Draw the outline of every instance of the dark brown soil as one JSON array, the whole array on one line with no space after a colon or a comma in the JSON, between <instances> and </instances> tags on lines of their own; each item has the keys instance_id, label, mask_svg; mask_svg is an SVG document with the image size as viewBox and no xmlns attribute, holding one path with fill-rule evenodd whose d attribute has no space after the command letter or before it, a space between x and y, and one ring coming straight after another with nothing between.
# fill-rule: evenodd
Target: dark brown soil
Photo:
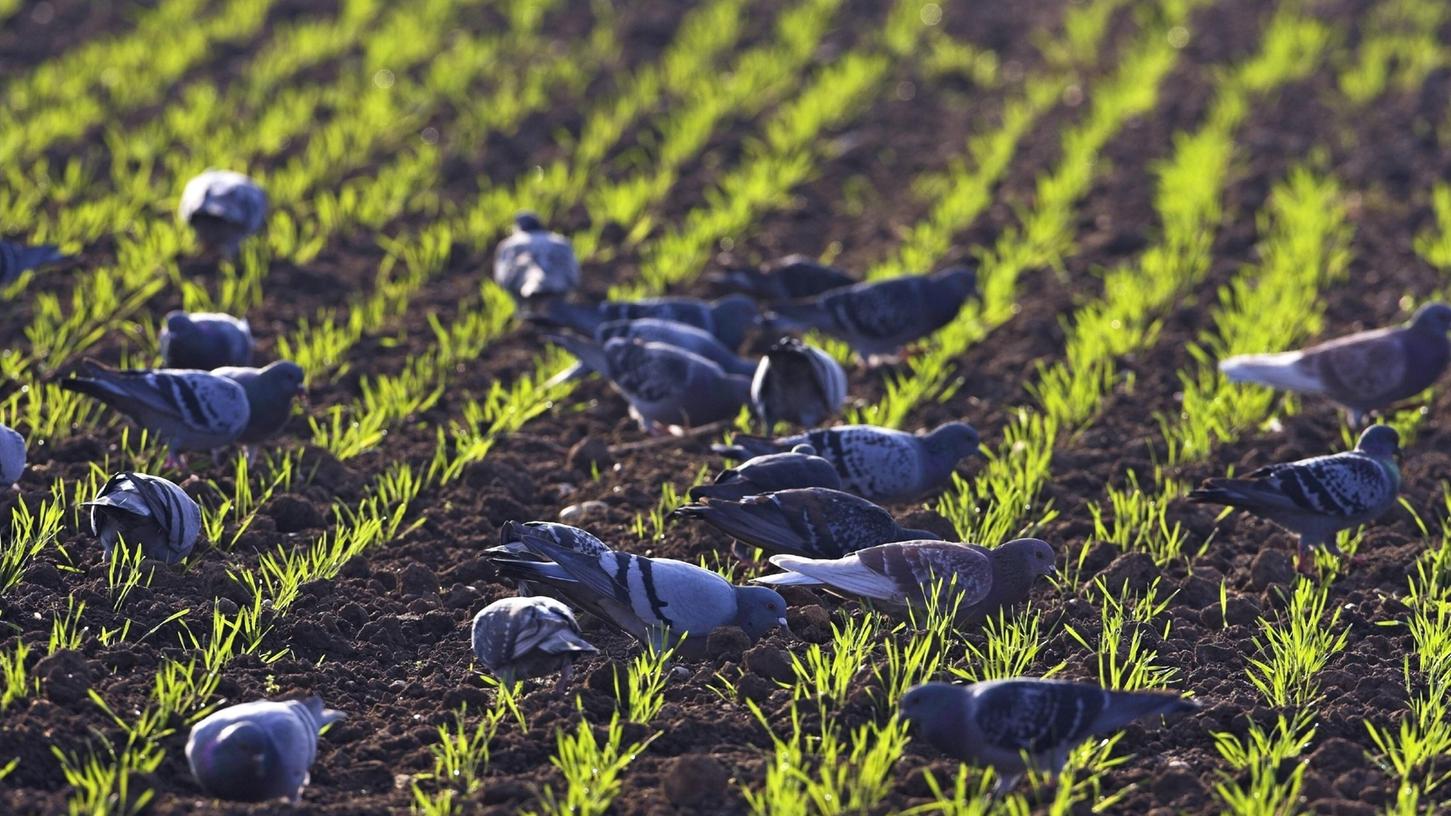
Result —
<instances>
[{"instance_id":1,"label":"dark brown soil","mask_svg":"<svg viewBox=\"0 0 1451 816\"><path fill-rule=\"evenodd\" d=\"M695 525L671 522L662 540L638 540L632 522L655 507L662 482L685 488L703 464L716 465L703 438L629 450L596 478L569 464L569 449L585 438L620 446L643 440L620 399L600 382L585 382L571 399L500 442L454 484L426 490L411 512L421 527L347 564L335 579L308 584L286 615L274 618L260 654L237 657L222 673L218 702L316 693L351 716L326 734L299 813L404 813L411 806L410 778L431 771L436 731L461 706L484 709L493 694L471 671L467 624L477 609L511 590L492 581L478 553L510 519L554 519L565 505L598 499L607 509L581 523L623 550L690 559L727 549L728 541ZM1062 439L1045 496L1062 515L1039 533L1067 554L1091 548L1085 579L1108 572L1147 587L1160 571L1095 542L1087 505L1132 470L1147 480L1163 450L1155 414L1178 411L1176 371L1194 363L1184 347L1207 331L1219 288L1256 260L1256 215L1274 184L1306 157L1341 180L1354 205L1350 283L1325 293L1328 326L1339 332L1397 321L1402 295L1422 298L1445 287L1440 274L1412 252L1412 237L1430 223L1429 187L1451 169L1433 130L1447 121L1448 74L1437 71L1417 94L1391 94L1358 111L1337 102L1334 72L1320 71L1258 105L1244 127L1209 277L1168 316L1156 346L1121 363L1133 376L1085 433ZM0 717L0 768L14 756L20 764L0 785L0 812L64 813L67 787L49 746L72 750L120 731L86 694L89 687L123 717L146 706L160 660L185 655L172 613L189 608L188 626L201 633L209 606L248 600L226 573L270 550L299 547L324 533L334 504L356 505L370 481L396 460L427 465L438 428L457 418L465 401L528 371L542 339L525 326L503 336L475 363L459 367L439 404L393 429L382 448L341 464L311 451L312 478L272 502L232 552L202 548L185 568L163 568L114 612L96 548L75 517L0 602L0 650L22 640L43 653L51 619L73 598L86 603L84 646L30 664L42 688ZM1209 102L1213 71L1254 53L1265 21L1265 3L1223 0L1195 16L1193 37L1161 95L1162 105L1109 141L1097 180L1079 208L1077 247L1062 273L1030 269L1020 286L1022 312L960 361L965 386L947 403L920 406L908 426L968 418L992 441L1027 394L1035 366L1062 355L1064 316L1099 291L1099 269L1130 261L1156 236L1151 167L1172 149L1171 134L1195 126ZM1236 732L1271 716L1243 672L1258 617L1282 607L1289 536L1268 525L1187 505L1172 510L1196 544L1215 533L1205 556L1163 571L1173 624L1170 636L1151 644L1205 708L1173 729L1133 726L1119 749L1134 757L1108 774L1105 792L1132 787L1115 813L1214 813L1222 808L1212 789L1224 772L1210 732ZM1018 89L931 81L907 60L868 112L829 136L835 146L788 208L765 214L747 234L734 236L722 262L835 251L850 269L890 255L901 231L931 206L907 187L911 177L944 167ZM724 673L776 723L789 712L789 695L775 686L786 653L827 636L826 615L855 611L793 594L792 635L775 634L749 654L681 664L654 723L627 726L627 739L660 734L626 770L615 813L744 813L740 788L761 785L771 740L743 704L724 702L707 686ZM1408 512L1398 510L1369 530L1359 565L1330 589L1350 642L1320 676L1326 692L1304 782L1304 808L1315 813L1371 813L1392 800L1395 786L1364 754L1373 749L1362 723L1393 724L1407 711L1400 663L1412 646L1403 630L1377 625L1402 616L1407 571L1425 544ZM585 634L601 648L566 698L534 685L522 701L529 729L507 724L493 743L485 785L463 812L507 814L534 807L541 787L560 782L550 763L556 729L576 724L575 694L591 722L602 722L614 705L609 674L636 652L630 642L590 621ZM456 246L445 274L426 284L407 319L371 334L347 356L351 374L309 392L310 414L356 400L361 375L396 370L433 341L428 315L449 318L474 288L495 236L472 236ZM339 239L308 269L275 268L252 322L267 349L293 322L372 280L381 254L368 235ZM1175 475L1189 480L1340 447L1339 418L1328 405L1308 401L1276 431L1249 435ZM966 259L1016 221L1015 208L1030 205L1034 178L1058 160L1061 133L1088 108L1064 104L1030 134L991 208L957 240L953 255ZM1032 71L1042 67L1026 42L1032 30L1055 26L1063 3L1036 0L948 9L946 31ZM466 176L502 179L559 155L553 133L580 127L578 109L547 109L506 141L449 157ZM1404 496L1432 528L1445 512L1441 484L1451 476L1450 394L1440 393L1404 466ZM1066 627L1093 637L1099 611L1076 596L1045 586L1034 595L1048 639L1034 672L1066 660L1065 677L1091 678L1095 668ZM111 430L37 447L17 493L0 494L0 520L22 499L34 506L58 478L78 479L116 443ZM157 793L149 813L278 813L279 806L225 806L205 799L185 768L186 724L176 722L161 767L134 782ZM735 159L760 122L737 122L714 136L709 148L682 170L663 221L675 224ZM955 765L914 743L896 767L893 790L874 813L896 812L925 801L922 768L948 778ZM631 51L620 70L656 59L678 21L672 14L636 10L623 16ZM882 4L852 0L818 59L825 61L881 23ZM610 263L585 268L591 293L636 274L639 250L621 245ZM21 44L0 33L0 71L63 50L59 42ZM1368 1L1320 3L1315 12L1347 27L1363 17ZM836 716L847 727L881 715L861 691ZM854 397L879 397L884 373L850 372ZM0 348L23 347L22 321L0 320ZM131 620L131 641L104 648L95 635ZM230 472L194 456L199 476L228 485ZM1128 14L1115 21L1114 49L1121 49L1137 28ZM299 418L280 444L302 446L311 434ZM1220 578L1229 591L1229 626L1218 620ZM771 34L756 21L742 41L747 48ZM94 351L112 359L124 344L113 336ZM930 511L906 506L917 527L932 523ZM93 25L120 29L114 8ZM157 312L175 304L175 292L156 301ZM862 202L860 212L842 213L847 198ZM708 294L705 284L689 284L680 293ZM1088 100L1102 70L1084 79ZM428 223L406 216L400 232ZM86 15L57 1L58 14Z\"/></svg>"}]
</instances>

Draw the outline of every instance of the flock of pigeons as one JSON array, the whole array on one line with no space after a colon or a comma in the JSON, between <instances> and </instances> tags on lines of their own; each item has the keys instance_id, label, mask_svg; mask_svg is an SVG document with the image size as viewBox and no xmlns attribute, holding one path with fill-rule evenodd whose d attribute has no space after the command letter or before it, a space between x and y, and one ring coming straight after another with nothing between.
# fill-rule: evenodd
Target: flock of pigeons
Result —
<instances>
[{"instance_id":1,"label":"flock of pigeons","mask_svg":"<svg viewBox=\"0 0 1451 816\"><path fill-rule=\"evenodd\" d=\"M822 427L847 399L847 374L832 357L791 334L812 329L845 341L869 365L880 364L949 323L975 291L975 274L967 268L866 283L797 255L759 269L731 270L713 279L735 293L713 301L681 297L578 303L568 298L579 286L580 268L569 241L524 212L496 251L494 280L517 299L524 319L550 328L550 338L580 361L565 377L600 375L627 400L631 414L648 433L722 427L747 406L769 434L779 422L812 429L778 438L741 435L713 450L739 462L693 490L675 516L702 521L737 540L736 556L749 561L761 550L780 571L739 586L696 564L615 550L584 529L546 521L507 522L485 560L520 593L487 605L473 620L470 639L479 662L506 684L559 673L558 689L568 687L574 662L599 650L585 639L572 610L584 610L648 647L698 657L711 631L734 625L754 642L788 621L780 586L815 587L898 614L941 601L964 626L1026 599L1037 578L1055 573L1056 551L1042 539L1022 538L991 547L944 541L931 532L904 528L881 505L917 502L944 489L962 459L982 452L978 432L962 421L915 434L869 425ZM253 341L245 319L225 315L172 312L159 337L163 368L120 372L88 361L61 386L96 397L168 443L168 467L182 467L182 452L261 443L285 425L305 377L287 360L252 368ZM1193 710L1195 703L1175 692L1107 690L1091 684L1024 677L963 686L933 682L908 691L899 706L918 736L954 758L995 767L1003 791L1031 767L1056 775L1076 744L1142 717ZM1209 480L1188 498L1245 509L1298 535L1300 570L1311 570L1310 548L1335 546L1336 533L1377 518L1395 504L1400 484L1398 435L1386 424L1363 431L1355 450L1264 467L1242 478ZM1231 358L1220 364L1227 377L1330 398L1346 408L1354 424L1426 389L1451 360L1451 306L1424 305L1405 326L1357 334L1299 351ZM219 710L194 726L185 751L197 783L215 797L248 800L301 796L322 727L343 716L316 700L244 703ZM199 507L179 486L161 476L126 472L113 475L89 505L92 531L108 554L122 539L149 557L173 564L190 554L202 527ZM209 170L186 185L179 213L209 252L229 256L265 221L266 197L254 182L236 173ZM0 284L60 256L53 248L0 243ZM0 425L0 485L12 485L25 470L25 440ZM776 338L757 361L739 355L747 338L763 331Z\"/></svg>"}]
</instances>

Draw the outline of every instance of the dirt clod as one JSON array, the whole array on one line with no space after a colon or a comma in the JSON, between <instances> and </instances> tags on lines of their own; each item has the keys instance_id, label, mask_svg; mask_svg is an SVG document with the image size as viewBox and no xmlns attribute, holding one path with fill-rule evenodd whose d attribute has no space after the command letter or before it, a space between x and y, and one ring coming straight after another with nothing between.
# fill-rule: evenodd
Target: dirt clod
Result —
<instances>
[{"instance_id":1,"label":"dirt clod","mask_svg":"<svg viewBox=\"0 0 1451 816\"><path fill-rule=\"evenodd\" d=\"M662 774L662 787L668 799L678 807L697 808L719 803L725 793L730 774L723 764L710 756L699 754L687 754L670 759L665 765Z\"/></svg>"},{"instance_id":2,"label":"dirt clod","mask_svg":"<svg viewBox=\"0 0 1451 816\"><path fill-rule=\"evenodd\" d=\"M590 475L594 472L604 473L613 465L615 460L609 449L608 443L597 437L589 436L576 443L568 452L567 461L570 467L579 473L585 475Z\"/></svg>"},{"instance_id":3,"label":"dirt clod","mask_svg":"<svg viewBox=\"0 0 1451 816\"><path fill-rule=\"evenodd\" d=\"M744 665L753 672L770 680L781 682L788 682L793 680L795 676L788 653L777 647L764 644L752 648L744 653Z\"/></svg>"},{"instance_id":4,"label":"dirt clod","mask_svg":"<svg viewBox=\"0 0 1451 816\"><path fill-rule=\"evenodd\" d=\"M708 655L719 663L729 660L739 662L747 649L751 648L752 642L750 638L740 627L732 626L722 626L713 630L707 638L706 649Z\"/></svg>"},{"instance_id":5,"label":"dirt clod","mask_svg":"<svg viewBox=\"0 0 1451 816\"><path fill-rule=\"evenodd\" d=\"M1293 584L1295 573L1291 557L1280 549L1264 549L1256 555L1251 565L1251 585L1257 590L1263 590L1271 586L1281 586Z\"/></svg>"}]
</instances>

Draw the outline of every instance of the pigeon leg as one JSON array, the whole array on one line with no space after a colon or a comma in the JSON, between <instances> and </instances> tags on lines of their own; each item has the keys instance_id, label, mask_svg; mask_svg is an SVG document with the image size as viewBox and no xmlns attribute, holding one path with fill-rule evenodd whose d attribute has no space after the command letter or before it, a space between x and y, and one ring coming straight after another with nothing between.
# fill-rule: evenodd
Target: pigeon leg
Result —
<instances>
[{"instance_id":1,"label":"pigeon leg","mask_svg":"<svg viewBox=\"0 0 1451 816\"><path fill-rule=\"evenodd\" d=\"M163 466L168 469L182 470L186 469L185 456L174 448L168 450L168 454Z\"/></svg>"},{"instance_id":2,"label":"pigeon leg","mask_svg":"<svg viewBox=\"0 0 1451 816\"><path fill-rule=\"evenodd\" d=\"M1004 797L1012 791L1017 785L1023 776L1023 772L1009 773L1004 773L995 769L997 777L992 793L993 799L999 799Z\"/></svg>"},{"instance_id":3,"label":"pigeon leg","mask_svg":"<svg viewBox=\"0 0 1451 816\"><path fill-rule=\"evenodd\" d=\"M1302 538L1299 542L1298 547L1295 566L1297 571L1308 578L1316 578L1317 574L1314 567L1313 550L1310 544Z\"/></svg>"},{"instance_id":4,"label":"pigeon leg","mask_svg":"<svg viewBox=\"0 0 1451 816\"><path fill-rule=\"evenodd\" d=\"M559 678L553 689L556 694L564 695L567 691L572 675L573 663L566 663L561 670Z\"/></svg>"}]
</instances>

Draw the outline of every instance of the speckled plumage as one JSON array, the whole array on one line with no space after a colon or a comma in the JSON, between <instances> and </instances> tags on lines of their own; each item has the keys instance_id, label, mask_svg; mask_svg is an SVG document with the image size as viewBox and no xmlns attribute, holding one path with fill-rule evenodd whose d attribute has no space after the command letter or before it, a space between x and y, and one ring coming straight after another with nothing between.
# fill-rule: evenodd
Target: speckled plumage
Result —
<instances>
[{"instance_id":1,"label":"speckled plumage","mask_svg":"<svg viewBox=\"0 0 1451 816\"><path fill-rule=\"evenodd\" d=\"M1056 776L1061 771L1070 752L1078 745L1092 736L1118 730L1145 716L1193 711L1198 705L1173 691L1110 691L1094 684L1034 678L1009 678L962 686L939 682L923 684L905 693L899 705L914 734L944 753L966 763L990 765L999 773L998 792L1010 790L1029 766Z\"/></svg>"},{"instance_id":2,"label":"speckled plumage","mask_svg":"<svg viewBox=\"0 0 1451 816\"><path fill-rule=\"evenodd\" d=\"M599 651L584 639L573 615L563 603L551 597L515 597L501 599L488 605L474 617L471 629L471 643L476 658L508 687L517 681L561 672L560 688L567 686L574 661Z\"/></svg>"},{"instance_id":3,"label":"speckled plumage","mask_svg":"<svg viewBox=\"0 0 1451 816\"><path fill-rule=\"evenodd\" d=\"M485 556L502 578L549 585L570 603L606 621L643 643L656 647L679 643L685 654L700 655L710 632L724 625L740 626L753 641L775 626L785 626L785 603L776 592L762 587L736 587L714 572L685 562L612 551L597 555L574 552L543 537L525 537L524 544L536 561L486 551Z\"/></svg>"},{"instance_id":4,"label":"speckled plumage","mask_svg":"<svg viewBox=\"0 0 1451 816\"><path fill-rule=\"evenodd\" d=\"M870 361L895 355L905 346L932 334L953 320L976 288L976 273L970 269L955 268L928 275L913 275L877 281L869 281L830 291L816 297L775 304L771 309L779 325L819 329L846 342L862 357Z\"/></svg>"},{"instance_id":5,"label":"speckled plumage","mask_svg":"<svg viewBox=\"0 0 1451 816\"><path fill-rule=\"evenodd\" d=\"M620 338L611 339L600 345L582 338L561 336L549 338L573 353L585 367L600 372L629 403L631 414L647 432L659 432L663 426L691 427L733 418L748 399L750 380L743 376L729 374L711 360L667 344Z\"/></svg>"},{"instance_id":6,"label":"speckled plumage","mask_svg":"<svg viewBox=\"0 0 1451 816\"><path fill-rule=\"evenodd\" d=\"M754 370L750 391L752 411L764 426L768 434L778 421L812 428L831 418L844 404L847 394L847 377L840 364L824 351L788 337L773 344Z\"/></svg>"},{"instance_id":7,"label":"speckled plumage","mask_svg":"<svg viewBox=\"0 0 1451 816\"><path fill-rule=\"evenodd\" d=\"M836 559L820 559L791 555L773 555L769 561L786 572L754 579L759 583L775 585L823 586L836 594L866 599L893 611L926 604L933 586L942 582L940 600L956 606L959 621L975 621L999 609L1025 600L1036 578L1055 571L1055 555L1049 544L1037 539L1015 539L990 550L976 545L937 541L904 541L869 547Z\"/></svg>"},{"instance_id":8,"label":"speckled plumage","mask_svg":"<svg viewBox=\"0 0 1451 816\"><path fill-rule=\"evenodd\" d=\"M808 444L830 462L840 476L843 489L873 501L891 503L917 500L948 484L959 460L980 450L980 441L973 427L963 422L952 422L918 435L879 426L851 425L820 429L773 440L739 434L732 445L713 445L715 452L739 458L785 450L799 444Z\"/></svg>"},{"instance_id":9,"label":"speckled plumage","mask_svg":"<svg viewBox=\"0 0 1451 816\"><path fill-rule=\"evenodd\" d=\"M783 489L818 487L832 489L842 489L841 478L831 462L819 456L810 444L797 444L787 451L761 454L748 459L737 466L723 470L711 484L693 486L687 493L692 501L699 501L705 498L734 499Z\"/></svg>"},{"instance_id":10,"label":"speckled plumage","mask_svg":"<svg viewBox=\"0 0 1451 816\"><path fill-rule=\"evenodd\" d=\"M862 549L891 542L940 538L929 531L902 528L885 509L850 493L822 488L784 490L733 500L705 499L701 504L685 505L674 512L681 517L700 519L730 536L772 554L790 554L818 558L837 558Z\"/></svg>"},{"instance_id":11,"label":"speckled plumage","mask_svg":"<svg viewBox=\"0 0 1451 816\"><path fill-rule=\"evenodd\" d=\"M695 326L708 332L733 352L739 349L747 333L758 321L759 315L754 301L743 295L732 295L712 301L683 297L668 297L650 298L633 301L608 301L587 305L574 304L559 300L548 301L530 317L543 324L567 327L585 336L594 337L599 326L605 322L654 318Z\"/></svg>"},{"instance_id":12,"label":"speckled plumage","mask_svg":"<svg viewBox=\"0 0 1451 816\"><path fill-rule=\"evenodd\" d=\"M219 374L193 370L165 369L119 371L87 361L79 368L75 377L59 381L61 387L91 396L132 418L139 425L167 441L174 459L178 451L214 449L235 442L247 427L251 413L247 395L242 386Z\"/></svg>"},{"instance_id":13,"label":"speckled plumage","mask_svg":"<svg viewBox=\"0 0 1451 816\"><path fill-rule=\"evenodd\" d=\"M1309 569L1306 560L1312 547L1325 546L1338 556L1340 552L1334 538L1338 532L1375 520L1396 505L1401 475L1396 459L1399 453L1399 434L1390 426L1375 425L1362 432L1356 450L1262 467L1241 478L1218 478L1206 480L1202 486L1189 494L1190 501L1235 506L1280 525L1298 536L1300 569Z\"/></svg>"},{"instance_id":14,"label":"speckled plumage","mask_svg":"<svg viewBox=\"0 0 1451 816\"><path fill-rule=\"evenodd\" d=\"M1433 302L1418 310L1411 321L1401 326L1357 333L1321 343L1299 351L1233 357L1220 362L1220 368L1230 380L1255 383L1302 393L1324 395L1346 409L1357 428L1369 412L1389 407L1430 387L1442 374L1451 360L1451 343L1446 335L1451 328L1451 305Z\"/></svg>"},{"instance_id":15,"label":"speckled plumage","mask_svg":"<svg viewBox=\"0 0 1451 816\"><path fill-rule=\"evenodd\" d=\"M131 472L121 472L110 477L95 498L81 505L89 508L91 530L101 543L104 556L108 557L119 538L131 546L139 544L144 555L170 564L182 560L192 551L201 530L201 514L198 504L176 484L164 478Z\"/></svg>"}]
</instances>

